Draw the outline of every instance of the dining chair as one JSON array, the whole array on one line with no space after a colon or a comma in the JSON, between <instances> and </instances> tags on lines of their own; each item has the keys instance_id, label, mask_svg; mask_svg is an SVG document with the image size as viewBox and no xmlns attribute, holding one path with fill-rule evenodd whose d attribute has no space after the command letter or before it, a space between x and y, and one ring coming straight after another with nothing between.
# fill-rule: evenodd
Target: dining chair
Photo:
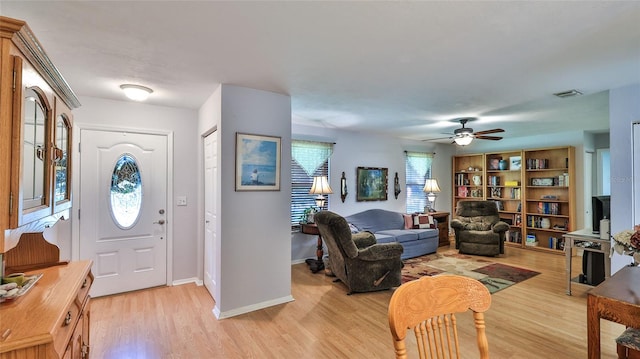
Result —
<instances>
[{"instance_id":1,"label":"dining chair","mask_svg":"<svg viewBox=\"0 0 640 359\"><path fill-rule=\"evenodd\" d=\"M457 324L456 314L472 310L476 331L477 343L481 359L489 358L488 342L485 331L484 312L488 310L491 304L491 296L487 288L477 280L466 277L454 275L440 275L436 276L427 276L403 284L395 290L390 300L388 314L390 328L394 343L396 359L407 359L407 349L405 341L408 330L413 330L416 337L417 347L419 358L440 359L461 357Z\"/></svg>"}]
</instances>

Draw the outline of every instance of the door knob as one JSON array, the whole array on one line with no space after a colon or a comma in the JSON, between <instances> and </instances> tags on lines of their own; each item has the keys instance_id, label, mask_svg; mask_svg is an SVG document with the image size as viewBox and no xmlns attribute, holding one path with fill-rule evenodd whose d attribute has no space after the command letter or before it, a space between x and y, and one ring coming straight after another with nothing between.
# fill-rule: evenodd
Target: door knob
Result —
<instances>
[{"instance_id":1,"label":"door knob","mask_svg":"<svg viewBox=\"0 0 640 359\"><path fill-rule=\"evenodd\" d=\"M163 225L164 223L165 225L165 220L161 219L159 221L155 222L152 223L157 224Z\"/></svg>"}]
</instances>

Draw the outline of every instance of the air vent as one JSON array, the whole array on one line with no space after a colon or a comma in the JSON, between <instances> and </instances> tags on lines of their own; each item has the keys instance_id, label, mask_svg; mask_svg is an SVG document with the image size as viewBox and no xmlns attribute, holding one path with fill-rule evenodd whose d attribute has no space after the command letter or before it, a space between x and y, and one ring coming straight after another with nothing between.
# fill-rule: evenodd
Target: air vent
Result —
<instances>
[{"instance_id":1,"label":"air vent","mask_svg":"<svg viewBox=\"0 0 640 359\"><path fill-rule=\"evenodd\" d=\"M561 98L565 98L570 97L582 95L582 92L581 92L577 90L573 89L571 90L554 93L553 95Z\"/></svg>"}]
</instances>

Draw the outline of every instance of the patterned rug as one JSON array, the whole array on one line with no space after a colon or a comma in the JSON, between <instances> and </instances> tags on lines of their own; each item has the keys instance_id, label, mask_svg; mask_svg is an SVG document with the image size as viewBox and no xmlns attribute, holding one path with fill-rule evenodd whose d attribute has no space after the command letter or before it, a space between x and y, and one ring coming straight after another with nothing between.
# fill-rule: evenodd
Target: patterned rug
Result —
<instances>
[{"instance_id":1,"label":"patterned rug","mask_svg":"<svg viewBox=\"0 0 640 359\"><path fill-rule=\"evenodd\" d=\"M408 259L404 261L404 267L402 270L402 279L403 283L408 281L417 279L423 276L432 276L444 273L461 275L473 278L478 280L486 286L492 294L520 282L539 274L538 272L494 262L487 259L460 254L455 251L449 251Z\"/></svg>"}]
</instances>

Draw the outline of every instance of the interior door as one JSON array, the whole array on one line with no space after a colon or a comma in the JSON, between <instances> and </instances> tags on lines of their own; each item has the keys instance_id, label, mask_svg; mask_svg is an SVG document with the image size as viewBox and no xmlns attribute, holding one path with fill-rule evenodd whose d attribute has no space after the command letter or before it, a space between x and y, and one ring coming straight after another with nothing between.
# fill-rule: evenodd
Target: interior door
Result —
<instances>
[{"instance_id":1,"label":"interior door","mask_svg":"<svg viewBox=\"0 0 640 359\"><path fill-rule=\"evenodd\" d=\"M167 284L167 245L166 241L167 179L167 136L163 135L95 130L82 129L80 145L80 258L94 260L92 272L96 278L91 290L91 296L100 296Z\"/></svg>"},{"instance_id":2,"label":"interior door","mask_svg":"<svg viewBox=\"0 0 640 359\"><path fill-rule=\"evenodd\" d=\"M204 238L204 285L215 300L217 296L217 285L218 273L216 268L219 267L217 252L218 245L217 230L217 216L216 209L218 185L217 180L218 176L217 159L217 144L218 136L217 131L205 136L203 150L204 165L205 211Z\"/></svg>"}]
</instances>

